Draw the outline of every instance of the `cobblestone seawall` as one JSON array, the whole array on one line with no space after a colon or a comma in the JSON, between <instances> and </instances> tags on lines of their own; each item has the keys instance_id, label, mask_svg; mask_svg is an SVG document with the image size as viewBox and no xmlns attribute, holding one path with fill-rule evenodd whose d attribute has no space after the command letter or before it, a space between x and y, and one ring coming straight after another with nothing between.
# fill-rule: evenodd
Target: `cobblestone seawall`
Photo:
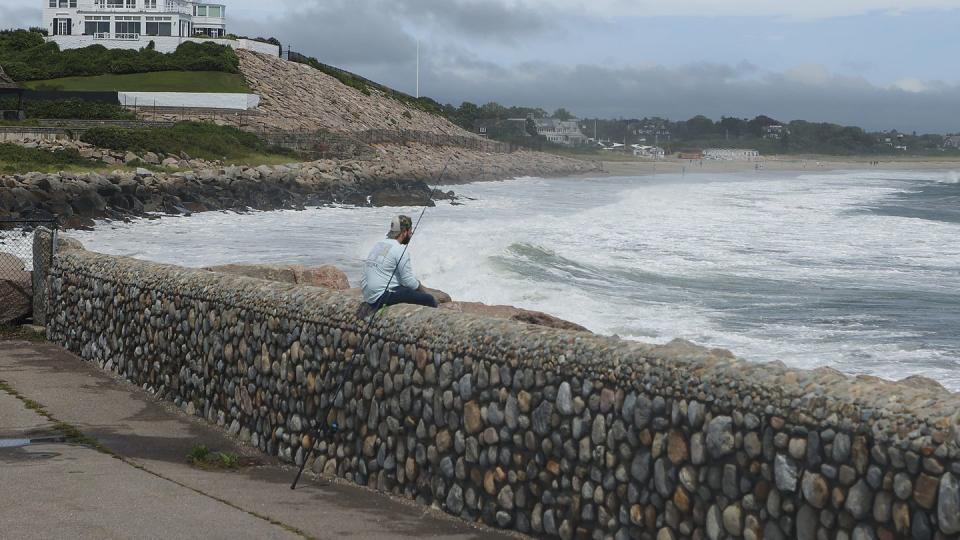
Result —
<instances>
[{"instance_id":1,"label":"cobblestone seawall","mask_svg":"<svg viewBox=\"0 0 960 540\"><path fill-rule=\"evenodd\" d=\"M266 452L296 463L315 442L318 456L311 469L440 507L454 515L538 536L570 538L956 539L960 530L960 463L958 459L958 397L921 378L895 383L864 377L854 379L830 370L799 371L777 364L747 365L724 351L710 351L682 342L656 346L407 306L393 307L370 325L359 317L357 301L324 289L259 281L66 249L58 255L50 277L49 338L237 436ZM313 442L308 434L331 399L345 365L356 365L325 422L336 420L342 430L333 437Z\"/></svg>"}]
</instances>

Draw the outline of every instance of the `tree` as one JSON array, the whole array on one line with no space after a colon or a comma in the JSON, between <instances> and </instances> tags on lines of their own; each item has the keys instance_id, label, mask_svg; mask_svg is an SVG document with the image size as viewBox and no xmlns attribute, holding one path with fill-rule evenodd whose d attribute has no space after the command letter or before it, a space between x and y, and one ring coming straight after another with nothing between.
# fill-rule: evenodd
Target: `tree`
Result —
<instances>
[{"instance_id":1,"label":"tree","mask_svg":"<svg viewBox=\"0 0 960 540\"><path fill-rule=\"evenodd\" d=\"M535 137L538 135L537 130L536 123L532 116L526 118L526 131L530 136Z\"/></svg>"},{"instance_id":2,"label":"tree","mask_svg":"<svg viewBox=\"0 0 960 540\"><path fill-rule=\"evenodd\" d=\"M747 120L733 117L722 117L720 124L720 129L725 133L723 134L732 137L739 137L748 133L749 129Z\"/></svg>"},{"instance_id":3,"label":"tree","mask_svg":"<svg viewBox=\"0 0 960 540\"><path fill-rule=\"evenodd\" d=\"M553 113L552 118L557 119L562 121L566 121L574 118L574 115L565 109L561 107Z\"/></svg>"}]
</instances>

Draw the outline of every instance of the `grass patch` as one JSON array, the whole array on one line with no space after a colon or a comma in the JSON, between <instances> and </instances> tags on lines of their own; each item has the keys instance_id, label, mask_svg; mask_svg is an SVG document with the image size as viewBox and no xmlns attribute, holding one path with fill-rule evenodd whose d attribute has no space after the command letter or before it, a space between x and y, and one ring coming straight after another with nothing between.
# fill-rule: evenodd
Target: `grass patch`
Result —
<instances>
[{"instance_id":1,"label":"grass patch","mask_svg":"<svg viewBox=\"0 0 960 540\"><path fill-rule=\"evenodd\" d=\"M22 326L0 325L0 341L19 341L42 342L46 341L45 335L34 331L26 326Z\"/></svg>"},{"instance_id":2,"label":"grass patch","mask_svg":"<svg viewBox=\"0 0 960 540\"><path fill-rule=\"evenodd\" d=\"M122 152L153 152L157 154L179 154L183 152L191 156L208 160L216 160L223 159L229 162L250 164L249 159L255 158L283 159L285 164L297 156L295 152L279 147L268 145L252 134L230 127L198 122L181 122L170 128L151 128L129 129L110 127L95 128L87 131L81 136L81 140L99 147Z\"/></svg>"},{"instance_id":3,"label":"grass patch","mask_svg":"<svg viewBox=\"0 0 960 540\"><path fill-rule=\"evenodd\" d=\"M34 90L83 91L173 92L218 93L250 93L249 88L240 74L212 71L162 71L160 72L129 74L110 74L82 77L71 77L25 82L23 87Z\"/></svg>"},{"instance_id":4,"label":"grass patch","mask_svg":"<svg viewBox=\"0 0 960 540\"><path fill-rule=\"evenodd\" d=\"M0 173L13 174L28 172L37 172L52 173L62 171L80 172L106 169L105 164L93 161L82 157L75 150L53 151L55 152L34 148L25 148L14 144L2 143L0 147Z\"/></svg>"},{"instance_id":5,"label":"grass patch","mask_svg":"<svg viewBox=\"0 0 960 540\"><path fill-rule=\"evenodd\" d=\"M115 455L95 439L84 434L74 425L58 420L50 414L43 405L22 395L17 391L6 381L0 380L0 390L14 397L22 402L27 409L35 412L53 423L54 429L62 433L69 443L77 444L89 447L106 454Z\"/></svg>"},{"instance_id":6,"label":"grass patch","mask_svg":"<svg viewBox=\"0 0 960 540\"><path fill-rule=\"evenodd\" d=\"M207 470L215 469L226 470L235 470L247 466L255 465L256 463L254 459L240 457L234 454L222 452L217 452L211 451L206 445L198 444L193 447L187 456L187 462L195 467Z\"/></svg>"}]
</instances>

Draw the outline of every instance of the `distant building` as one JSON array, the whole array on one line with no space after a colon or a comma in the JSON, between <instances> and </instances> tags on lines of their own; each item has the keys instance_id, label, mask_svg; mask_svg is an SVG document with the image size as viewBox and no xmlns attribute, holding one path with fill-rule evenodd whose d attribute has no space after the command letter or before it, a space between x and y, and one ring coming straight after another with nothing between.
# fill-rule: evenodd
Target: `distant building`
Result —
<instances>
[{"instance_id":1,"label":"distant building","mask_svg":"<svg viewBox=\"0 0 960 540\"><path fill-rule=\"evenodd\" d=\"M898 146L902 146L902 141L905 135L894 131L890 132L883 132L882 135L878 137L878 142L899 150Z\"/></svg>"},{"instance_id":2,"label":"distant building","mask_svg":"<svg viewBox=\"0 0 960 540\"><path fill-rule=\"evenodd\" d=\"M152 41L159 52L171 52L183 41L202 41L217 39L219 43L240 49L250 49L272 54L279 54L279 46L249 40L221 39L227 35L225 5L193 0L42 0L43 20L51 41L55 42L63 49L78 48L98 44L111 48L137 49L145 47Z\"/></svg>"},{"instance_id":3,"label":"distant building","mask_svg":"<svg viewBox=\"0 0 960 540\"><path fill-rule=\"evenodd\" d=\"M544 119L534 119L538 135L544 136L548 141L560 145L573 147L586 145L589 139L581 133L578 120L571 120L565 121L549 118Z\"/></svg>"},{"instance_id":4,"label":"distant building","mask_svg":"<svg viewBox=\"0 0 960 540\"><path fill-rule=\"evenodd\" d=\"M643 145L639 144L631 145L634 157L638 157L658 160L663 158L665 155L664 149L656 146Z\"/></svg>"},{"instance_id":5,"label":"distant building","mask_svg":"<svg viewBox=\"0 0 960 540\"><path fill-rule=\"evenodd\" d=\"M671 138L671 133L667 126L667 121L658 118L646 119L634 122L630 122L627 126L627 131L634 136L642 136L646 139L652 138L656 141L669 141ZM644 142L641 138L641 142Z\"/></svg>"},{"instance_id":6,"label":"distant building","mask_svg":"<svg viewBox=\"0 0 960 540\"><path fill-rule=\"evenodd\" d=\"M727 149L711 148L703 151L703 159L727 161L754 161L760 157L759 151L751 149Z\"/></svg>"},{"instance_id":7,"label":"distant building","mask_svg":"<svg viewBox=\"0 0 960 540\"><path fill-rule=\"evenodd\" d=\"M762 129L762 138L772 140L781 140L785 136L789 135L789 130L785 126L778 124L764 126Z\"/></svg>"},{"instance_id":8,"label":"distant building","mask_svg":"<svg viewBox=\"0 0 960 540\"><path fill-rule=\"evenodd\" d=\"M948 135L945 139L943 144L944 148L960 149L960 135Z\"/></svg>"}]
</instances>

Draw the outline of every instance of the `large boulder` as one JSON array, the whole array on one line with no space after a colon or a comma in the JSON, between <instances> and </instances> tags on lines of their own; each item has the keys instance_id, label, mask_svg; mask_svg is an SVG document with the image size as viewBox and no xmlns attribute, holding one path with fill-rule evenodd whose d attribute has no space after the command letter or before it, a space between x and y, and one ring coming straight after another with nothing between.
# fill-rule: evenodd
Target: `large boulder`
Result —
<instances>
[{"instance_id":1,"label":"large boulder","mask_svg":"<svg viewBox=\"0 0 960 540\"><path fill-rule=\"evenodd\" d=\"M510 306L496 305L492 306L480 303L466 302L450 302L439 306L443 309L510 320L557 329L566 330L589 332L587 328L542 312L527 310Z\"/></svg>"},{"instance_id":2,"label":"large boulder","mask_svg":"<svg viewBox=\"0 0 960 540\"><path fill-rule=\"evenodd\" d=\"M439 290L430 288L424 286L423 288L426 292L434 297L438 304L444 304L452 302L452 299L449 294Z\"/></svg>"},{"instance_id":3,"label":"large boulder","mask_svg":"<svg viewBox=\"0 0 960 540\"><path fill-rule=\"evenodd\" d=\"M25 321L32 313L32 277L30 272L26 271L23 261L13 255L5 253L0 253L0 324L12 324Z\"/></svg>"},{"instance_id":4,"label":"large boulder","mask_svg":"<svg viewBox=\"0 0 960 540\"><path fill-rule=\"evenodd\" d=\"M308 267L301 265L277 265L232 264L204 268L208 271L243 276L272 281L313 286L336 290L346 290L350 288L349 282L345 273L333 266L328 265L316 267Z\"/></svg>"}]
</instances>

